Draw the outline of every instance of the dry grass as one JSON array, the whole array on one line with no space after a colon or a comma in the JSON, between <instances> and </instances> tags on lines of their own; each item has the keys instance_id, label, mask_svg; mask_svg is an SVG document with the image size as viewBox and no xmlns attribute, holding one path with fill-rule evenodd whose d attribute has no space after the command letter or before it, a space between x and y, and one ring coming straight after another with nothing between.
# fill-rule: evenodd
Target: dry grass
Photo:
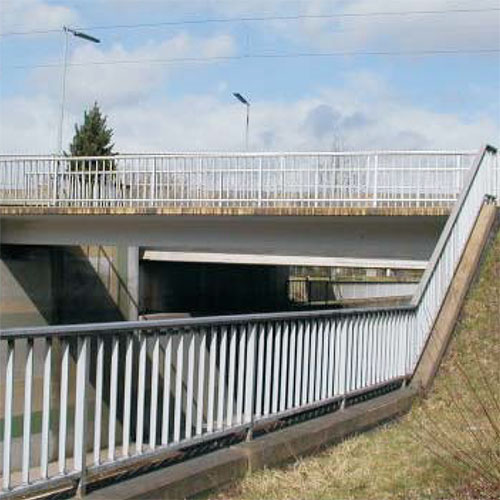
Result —
<instances>
[{"instance_id":1,"label":"dry grass","mask_svg":"<svg viewBox=\"0 0 500 500\"><path fill-rule=\"evenodd\" d=\"M483 265L480 277L469 294L457 331L429 397L415 404L411 412L401 420L348 440L316 456L303 459L288 467L266 470L250 475L240 483L216 495L215 499L374 499L446 499L499 498L500 490L493 491L500 474L500 436L495 434L495 429L500 426L500 410L497 405L500 400L500 233L496 238Z\"/></svg>"}]
</instances>

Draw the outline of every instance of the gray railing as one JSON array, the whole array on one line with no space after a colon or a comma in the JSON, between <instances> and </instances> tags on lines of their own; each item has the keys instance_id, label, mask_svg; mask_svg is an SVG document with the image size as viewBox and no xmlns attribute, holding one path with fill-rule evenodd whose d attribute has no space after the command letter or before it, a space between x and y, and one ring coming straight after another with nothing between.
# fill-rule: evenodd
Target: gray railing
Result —
<instances>
[{"instance_id":1,"label":"gray railing","mask_svg":"<svg viewBox=\"0 0 500 500\"><path fill-rule=\"evenodd\" d=\"M180 448L191 446L238 432L248 432L261 423L327 404L341 404L360 391L368 391L385 384L400 383L411 376L446 295L455 271L487 195L491 195L496 163L496 150L486 146L476 157L461 195L451 214L412 304L398 307L264 314L189 319L62 326L0 330L0 359L2 368L4 411L2 483L5 496L70 477L78 480L83 493L87 476L157 457ZM37 435L33 430L33 414L41 412L41 424ZM22 430L14 438L14 418Z\"/></svg>"},{"instance_id":2,"label":"gray railing","mask_svg":"<svg viewBox=\"0 0 500 500\"><path fill-rule=\"evenodd\" d=\"M401 151L381 152L304 153L222 153L131 155L119 155L111 157L0 157L0 204L40 206L157 207L414 207L449 207L456 201L474 156L471 152Z\"/></svg>"}]
</instances>

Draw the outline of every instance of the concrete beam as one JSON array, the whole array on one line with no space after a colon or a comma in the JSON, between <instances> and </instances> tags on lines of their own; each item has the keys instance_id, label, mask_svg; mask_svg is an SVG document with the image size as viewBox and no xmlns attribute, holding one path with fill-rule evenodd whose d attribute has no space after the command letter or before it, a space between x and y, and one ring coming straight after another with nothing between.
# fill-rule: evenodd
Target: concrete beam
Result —
<instances>
[{"instance_id":1,"label":"concrete beam","mask_svg":"<svg viewBox=\"0 0 500 500\"><path fill-rule=\"evenodd\" d=\"M430 256L445 222L445 217L395 216L391 217L379 216L359 217L337 216L257 216L235 217L211 216L139 216L135 215L111 216L46 215L1 217L2 231L2 243L17 244L83 245L87 244L154 247L171 252L182 252L246 254L285 256L404 260L426 260Z\"/></svg>"},{"instance_id":2,"label":"concrete beam","mask_svg":"<svg viewBox=\"0 0 500 500\"><path fill-rule=\"evenodd\" d=\"M322 257L267 255L194 252L173 252L164 250L144 249L141 260L168 262L182 262L205 263L260 265L285 266L339 267L356 268L409 269L422 270L426 268L427 260L361 259L342 257Z\"/></svg>"}]
</instances>

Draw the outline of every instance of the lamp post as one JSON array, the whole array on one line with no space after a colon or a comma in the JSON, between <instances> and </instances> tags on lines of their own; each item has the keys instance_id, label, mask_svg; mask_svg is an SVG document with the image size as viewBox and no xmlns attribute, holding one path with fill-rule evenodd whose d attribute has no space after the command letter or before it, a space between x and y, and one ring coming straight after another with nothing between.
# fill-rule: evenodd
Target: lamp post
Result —
<instances>
[{"instance_id":1,"label":"lamp post","mask_svg":"<svg viewBox=\"0 0 500 500\"><path fill-rule=\"evenodd\" d=\"M62 157L63 149L63 127L64 115L65 101L66 85L67 63L68 55L69 37L69 33L76 37L95 43L100 43L100 40L94 37L84 33L69 28L63 25L63 31L65 35L64 61L63 66L62 91L60 117L58 133L58 152Z\"/></svg>"},{"instance_id":2,"label":"lamp post","mask_svg":"<svg viewBox=\"0 0 500 500\"><path fill-rule=\"evenodd\" d=\"M249 118L250 104L248 100L239 93L233 93L233 96L239 101L246 106L246 122L245 141L246 151L248 151L249 131Z\"/></svg>"}]
</instances>

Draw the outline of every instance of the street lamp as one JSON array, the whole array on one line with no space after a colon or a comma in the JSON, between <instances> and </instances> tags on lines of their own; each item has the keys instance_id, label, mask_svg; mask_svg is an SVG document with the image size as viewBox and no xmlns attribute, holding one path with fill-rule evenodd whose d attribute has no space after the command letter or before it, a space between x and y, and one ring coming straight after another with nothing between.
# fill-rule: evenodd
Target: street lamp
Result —
<instances>
[{"instance_id":1,"label":"street lamp","mask_svg":"<svg viewBox=\"0 0 500 500\"><path fill-rule=\"evenodd\" d=\"M96 38L85 33L74 30L67 27L63 25L63 31L65 35L64 63L63 67L62 90L61 104L60 119L58 133L58 152L62 157L63 151L63 127L64 115L65 99L66 85L67 63L68 53L69 37L69 33L76 37L81 38L90 42L95 43L100 43L100 40Z\"/></svg>"},{"instance_id":2,"label":"street lamp","mask_svg":"<svg viewBox=\"0 0 500 500\"><path fill-rule=\"evenodd\" d=\"M239 101L246 106L246 125L245 140L246 150L248 151L249 129L249 115L250 105L249 101L245 98L239 93L233 93L233 96Z\"/></svg>"}]
</instances>

